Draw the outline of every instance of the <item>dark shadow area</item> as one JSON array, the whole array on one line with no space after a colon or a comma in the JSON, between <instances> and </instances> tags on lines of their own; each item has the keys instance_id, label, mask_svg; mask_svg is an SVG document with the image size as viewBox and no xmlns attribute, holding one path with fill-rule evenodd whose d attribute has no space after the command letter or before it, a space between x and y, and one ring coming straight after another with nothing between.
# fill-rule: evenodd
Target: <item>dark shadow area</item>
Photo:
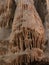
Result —
<instances>
[{"instance_id":1,"label":"dark shadow area","mask_svg":"<svg viewBox=\"0 0 49 65\"><path fill-rule=\"evenodd\" d=\"M47 13L47 7L46 0L34 0L34 4L39 15L43 23L45 22L45 18Z\"/></svg>"},{"instance_id":2,"label":"dark shadow area","mask_svg":"<svg viewBox=\"0 0 49 65\"><path fill-rule=\"evenodd\" d=\"M11 10L11 17L9 21L9 26L11 29L14 18L16 8L16 4L15 0L11 0L14 2L12 4L14 5L10 6Z\"/></svg>"},{"instance_id":3,"label":"dark shadow area","mask_svg":"<svg viewBox=\"0 0 49 65\"><path fill-rule=\"evenodd\" d=\"M44 61L38 62L39 61L35 61L30 64L32 65L49 65L49 63L47 62L42 62Z\"/></svg>"}]
</instances>

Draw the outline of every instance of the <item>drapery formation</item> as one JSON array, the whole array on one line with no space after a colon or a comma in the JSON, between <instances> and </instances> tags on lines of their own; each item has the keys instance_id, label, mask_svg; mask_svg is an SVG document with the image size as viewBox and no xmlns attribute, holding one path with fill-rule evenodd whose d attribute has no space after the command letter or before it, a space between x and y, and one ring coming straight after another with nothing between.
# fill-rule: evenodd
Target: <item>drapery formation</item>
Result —
<instances>
[{"instance_id":1,"label":"drapery formation","mask_svg":"<svg viewBox=\"0 0 49 65\"><path fill-rule=\"evenodd\" d=\"M15 0L5 0L5 5L4 2L1 1L1 0L0 1L1 4L0 4L0 27L2 31L2 29L6 29L3 31L4 32L4 36L3 33L0 33L0 35L1 35L2 39L0 38L0 61L2 65L5 64L5 65L9 65L10 64L10 65L23 65L24 64L24 65L27 65L33 62L35 59L37 62L38 60L40 61L45 58L44 50L45 50L45 38L47 37L45 36L45 30L44 27L42 23L44 22L45 19L45 16L47 11L47 9L46 9L45 13L41 11L43 10L43 8L45 9L46 6L45 6L45 4L44 4L43 8L42 7L40 7L40 4L41 4L41 6L43 5L44 2L42 0L39 1L39 0L17 0L16 2ZM6 34L6 32L8 32L9 34ZM39 9L37 8L39 6ZM39 12L39 9L40 9L40 12ZM44 13L41 15L41 13ZM5 39L3 37L6 37ZM38 4L39 2L40 4ZM37 6L37 4L39 5ZM40 8L42 8L42 10ZM42 17L43 15L44 17ZM8 32L10 30L10 32ZM46 2L46 1L45 1ZM37 6L37 7L36 7ZM41 13L40 13L41 12ZM5 30L6 30L6 31ZM8 30L8 31L7 31ZM6 35L6 36L5 36ZM4 55L4 56L3 56Z\"/></svg>"}]
</instances>

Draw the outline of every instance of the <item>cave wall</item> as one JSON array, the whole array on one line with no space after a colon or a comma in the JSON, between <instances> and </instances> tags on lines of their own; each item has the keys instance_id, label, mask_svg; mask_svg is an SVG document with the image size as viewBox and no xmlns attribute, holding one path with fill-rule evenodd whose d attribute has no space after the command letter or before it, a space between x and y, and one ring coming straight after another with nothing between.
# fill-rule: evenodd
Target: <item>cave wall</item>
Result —
<instances>
[{"instance_id":1,"label":"cave wall","mask_svg":"<svg viewBox=\"0 0 49 65\"><path fill-rule=\"evenodd\" d=\"M37 11L43 23L45 22L45 18L47 13L47 5L46 0L34 0L34 3Z\"/></svg>"}]
</instances>

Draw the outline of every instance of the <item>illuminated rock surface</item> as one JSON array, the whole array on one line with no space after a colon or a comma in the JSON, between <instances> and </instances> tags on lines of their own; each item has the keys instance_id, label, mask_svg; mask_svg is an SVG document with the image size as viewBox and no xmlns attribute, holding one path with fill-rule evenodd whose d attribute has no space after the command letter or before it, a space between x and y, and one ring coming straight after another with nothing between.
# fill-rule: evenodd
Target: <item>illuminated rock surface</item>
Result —
<instances>
[{"instance_id":1,"label":"illuminated rock surface","mask_svg":"<svg viewBox=\"0 0 49 65\"><path fill-rule=\"evenodd\" d=\"M0 65L36 65L34 64L41 65L45 65L45 64L49 65L49 47L48 40L49 38L46 36L48 36L47 32L48 34L47 29L48 31L47 21L49 21L48 18L48 14L47 16L48 9L47 11L48 7L47 0L0 0Z\"/></svg>"}]
</instances>

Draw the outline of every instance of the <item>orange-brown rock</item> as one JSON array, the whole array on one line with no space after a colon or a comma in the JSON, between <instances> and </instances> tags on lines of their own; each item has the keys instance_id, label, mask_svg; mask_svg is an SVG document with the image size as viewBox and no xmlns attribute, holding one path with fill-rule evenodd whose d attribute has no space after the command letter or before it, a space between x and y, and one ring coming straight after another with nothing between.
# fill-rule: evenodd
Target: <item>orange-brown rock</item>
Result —
<instances>
[{"instance_id":1,"label":"orange-brown rock","mask_svg":"<svg viewBox=\"0 0 49 65\"><path fill-rule=\"evenodd\" d=\"M0 65L33 65L31 64L35 65L33 63L33 61L40 61L44 59L45 58L45 54L43 50L44 50L45 46L45 32L40 16L37 14L40 12L37 12L36 7L34 3L34 2L38 0L17 0L16 4L15 1L16 0L2 0L2 1L0 0L0 4L1 2L0 7L0 19L1 17L0 22L0 28L1 26L0 35ZM43 15L44 17L44 14L42 11ZM38 6L40 7L39 9L42 7ZM3 1L5 2L2 2ZM37 3L38 5L38 2Z\"/></svg>"},{"instance_id":2,"label":"orange-brown rock","mask_svg":"<svg viewBox=\"0 0 49 65\"><path fill-rule=\"evenodd\" d=\"M19 46L17 47L21 50L25 50L26 48L30 48L30 50L33 46L35 48L39 48L44 49L41 47L44 47L45 39L45 35L44 28L42 24L42 22L35 8L34 4L32 0L18 0L17 8L16 8L14 20L13 19L12 32L10 38L11 47L12 45L17 46Z\"/></svg>"}]
</instances>

